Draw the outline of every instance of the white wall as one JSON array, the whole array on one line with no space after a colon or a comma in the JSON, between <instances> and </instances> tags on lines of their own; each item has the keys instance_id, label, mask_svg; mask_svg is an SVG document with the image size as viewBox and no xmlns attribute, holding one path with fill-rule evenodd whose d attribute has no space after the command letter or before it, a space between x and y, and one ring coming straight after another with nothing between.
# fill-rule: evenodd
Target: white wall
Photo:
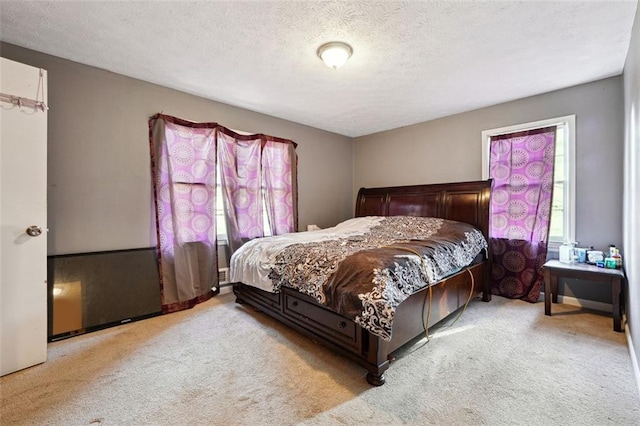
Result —
<instances>
[{"instance_id":1,"label":"white wall","mask_svg":"<svg viewBox=\"0 0 640 426\"><path fill-rule=\"evenodd\" d=\"M640 5L636 12L632 36L623 76L624 84L624 117L625 121L624 170L624 234L625 266L628 282L627 311L627 319L634 348L636 363L640 358ZM638 384L640 389L640 377L636 377Z\"/></svg>"},{"instance_id":2,"label":"white wall","mask_svg":"<svg viewBox=\"0 0 640 426\"><path fill-rule=\"evenodd\" d=\"M352 195L352 144L349 138L209 100L8 44L1 44L1 56L49 70L49 189L49 255L155 246L155 226L152 214L152 200L147 120L158 111L193 121L214 121L228 127L249 132L263 133L293 140L298 143L299 228L304 229L311 223L326 227L353 216Z\"/></svg>"},{"instance_id":3,"label":"white wall","mask_svg":"<svg viewBox=\"0 0 640 426\"><path fill-rule=\"evenodd\" d=\"M576 177L576 238L581 244L604 248L611 244L622 246L622 206L623 108L622 77L618 76L540 95L372 135L356 138L354 142L354 191L363 186L420 184L481 179L481 131L572 114L576 114ZM561 290L565 295L611 303L611 294L607 286L581 282L563 286Z\"/></svg>"}]
</instances>

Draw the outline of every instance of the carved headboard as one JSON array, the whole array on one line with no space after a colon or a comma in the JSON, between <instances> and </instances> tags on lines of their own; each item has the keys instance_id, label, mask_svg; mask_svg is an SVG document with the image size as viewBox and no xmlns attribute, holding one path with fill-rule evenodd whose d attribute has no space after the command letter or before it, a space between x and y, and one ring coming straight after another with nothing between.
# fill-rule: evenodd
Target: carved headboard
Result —
<instances>
[{"instance_id":1,"label":"carved headboard","mask_svg":"<svg viewBox=\"0 0 640 426\"><path fill-rule=\"evenodd\" d=\"M356 217L365 216L394 216L399 215L429 217L436 217L468 223L478 228L488 240L489 226L489 205L492 180L480 181L438 184L372 188L360 188L356 203Z\"/></svg>"}]
</instances>

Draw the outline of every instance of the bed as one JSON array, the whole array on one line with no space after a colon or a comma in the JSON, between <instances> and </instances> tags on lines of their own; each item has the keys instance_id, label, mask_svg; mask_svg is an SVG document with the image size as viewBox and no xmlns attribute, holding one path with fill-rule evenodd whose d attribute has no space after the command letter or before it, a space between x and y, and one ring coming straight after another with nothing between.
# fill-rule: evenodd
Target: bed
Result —
<instances>
[{"instance_id":1,"label":"bed","mask_svg":"<svg viewBox=\"0 0 640 426\"><path fill-rule=\"evenodd\" d=\"M347 309L338 309L336 304L329 303L304 288L292 288L287 285L271 288L239 282L233 283L237 303L250 306L276 319L366 368L368 372L366 378L370 384L378 386L385 384L385 372L388 368L394 351L425 332L425 319L427 315L429 328L464 306L472 295L480 295L486 303L492 298L489 280L490 251L488 247L474 256L468 265L455 269L446 277L407 294L392 309L393 317L386 334L365 321L366 315L355 316ZM426 221L428 228L432 222L443 228L456 221L465 226L471 225L488 242L489 204L492 180L482 181L360 189L357 197L355 215L357 223L366 222L373 228L380 229L380 224L395 221L402 221L412 228L414 220ZM395 250L395 256L408 264L412 262L427 276L437 279L437 274L432 277L425 261L420 261L414 245L397 244L391 243L378 250ZM287 268L295 270L296 259L286 256L279 269L274 268L269 276L274 280ZM339 270L331 273L332 278L341 274ZM359 244L360 237L348 238ZM233 258L232 263L245 265ZM306 238L300 232L295 238ZM465 230L464 235L472 234Z\"/></svg>"}]
</instances>

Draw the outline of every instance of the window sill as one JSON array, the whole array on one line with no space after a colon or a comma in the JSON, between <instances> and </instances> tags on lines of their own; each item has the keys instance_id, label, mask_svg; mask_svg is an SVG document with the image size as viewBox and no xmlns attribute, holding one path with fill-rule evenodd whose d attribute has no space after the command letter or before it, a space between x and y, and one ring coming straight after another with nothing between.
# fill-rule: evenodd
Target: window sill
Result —
<instances>
[{"instance_id":1,"label":"window sill","mask_svg":"<svg viewBox=\"0 0 640 426\"><path fill-rule=\"evenodd\" d=\"M563 243L557 242L549 242L547 248L548 252L559 253L559 248L562 244Z\"/></svg>"}]
</instances>

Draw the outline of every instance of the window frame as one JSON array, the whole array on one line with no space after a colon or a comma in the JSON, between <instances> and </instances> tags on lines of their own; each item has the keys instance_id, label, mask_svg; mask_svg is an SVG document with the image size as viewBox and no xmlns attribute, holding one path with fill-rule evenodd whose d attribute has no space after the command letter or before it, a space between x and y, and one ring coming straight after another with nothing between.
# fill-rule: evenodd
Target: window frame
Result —
<instances>
[{"instance_id":1,"label":"window frame","mask_svg":"<svg viewBox=\"0 0 640 426\"><path fill-rule=\"evenodd\" d=\"M575 242L575 205L576 183L576 115L565 116L508 126L482 131L482 179L489 179L490 149L490 138L494 136L522 131L554 126L558 127L562 126L566 128L568 136L565 141L564 154L564 162L565 176L563 176L564 183L563 216L563 225L564 233L562 241L557 239L549 239L548 248L551 251L557 251L560 245L565 241ZM554 172L554 183L556 181Z\"/></svg>"}]
</instances>

